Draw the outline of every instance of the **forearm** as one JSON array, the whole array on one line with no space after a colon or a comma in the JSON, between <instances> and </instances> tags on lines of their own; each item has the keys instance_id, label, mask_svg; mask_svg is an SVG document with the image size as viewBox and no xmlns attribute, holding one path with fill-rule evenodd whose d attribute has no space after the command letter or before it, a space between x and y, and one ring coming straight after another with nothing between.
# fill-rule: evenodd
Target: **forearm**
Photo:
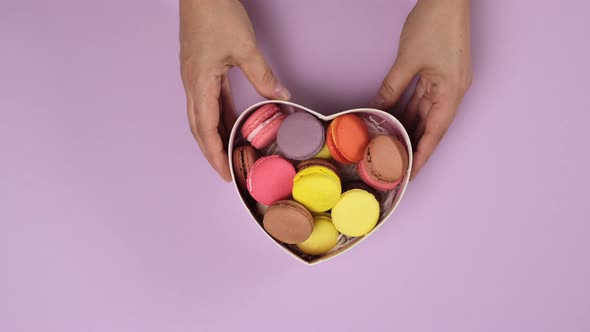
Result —
<instances>
[{"instance_id":1,"label":"forearm","mask_svg":"<svg viewBox=\"0 0 590 332\"><path fill-rule=\"evenodd\" d=\"M469 0L418 0L417 3L427 3L433 5L438 5L451 6L456 8L467 7L469 6L471 1Z\"/></svg>"},{"instance_id":2,"label":"forearm","mask_svg":"<svg viewBox=\"0 0 590 332\"><path fill-rule=\"evenodd\" d=\"M416 6L422 6L432 8L436 8L445 12L454 14L460 16L468 17L470 10L470 0L418 0Z\"/></svg>"}]
</instances>

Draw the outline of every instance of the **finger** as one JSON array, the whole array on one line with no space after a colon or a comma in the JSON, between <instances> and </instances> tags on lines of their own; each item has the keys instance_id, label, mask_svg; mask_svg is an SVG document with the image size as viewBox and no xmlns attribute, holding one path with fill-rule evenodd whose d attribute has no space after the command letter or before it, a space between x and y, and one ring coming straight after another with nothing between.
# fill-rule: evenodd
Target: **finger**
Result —
<instances>
[{"instance_id":1,"label":"finger","mask_svg":"<svg viewBox=\"0 0 590 332\"><path fill-rule=\"evenodd\" d=\"M421 117L417 116L417 119L416 128L415 128L411 138L411 141L416 151L419 143L421 138L424 134L424 132L426 125L426 119Z\"/></svg>"},{"instance_id":2,"label":"finger","mask_svg":"<svg viewBox=\"0 0 590 332\"><path fill-rule=\"evenodd\" d=\"M223 145L224 151L227 151L229 143L229 132L226 128L224 124L223 117L223 105L221 101L221 99L218 100L219 107L221 114L221 119L218 124L218 132L222 141Z\"/></svg>"},{"instance_id":3,"label":"finger","mask_svg":"<svg viewBox=\"0 0 590 332\"><path fill-rule=\"evenodd\" d=\"M196 123L194 109L194 104L193 100L192 95L188 94L187 97L187 113L188 121L190 126L191 132L195 140L198 144L200 149L203 150L202 146L201 148L202 141L198 135L197 132L196 127Z\"/></svg>"},{"instance_id":4,"label":"finger","mask_svg":"<svg viewBox=\"0 0 590 332\"><path fill-rule=\"evenodd\" d=\"M432 105L430 95L428 88L430 85L426 79L421 78L416 85L414 93L411 98L404 113L402 115L401 120L409 134L414 151L417 147L417 144L423 132L424 121Z\"/></svg>"},{"instance_id":5,"label":"finger","mask_svg":"<svg viewBox=\"0 0 590 332\"><path fill-rule=\"evenodd\" d=\"M425 128L427 121L426 121L431 110L433 104L427 92L421 100L417 108L417 111L415 119L415 125L412 130L412 141L417 144L424 133Z\"/></svg>"},{"instance_id":6,"label":"finger","mask_svg":"<svg viewBox=\"0 0 590 332\"><path fill-rule=\"evenodd\" d=\"M229 137L232 129L237 117L236 117L234 104L231 96L230 83L227 75L223 75L221 83L221 89L220 93L219 104L221 115L221 121L219 121L218 129L224 145L224 150L228 151Z\"/></svg>"},{"instance_id":7,"label":"finger","mask_svg":"<svg viewBox=\"0 0 590 332\"><path fill-rule=\"evenodd\" d=\"M412 105L403 113L400 120L404 126L406 130L410 136L412 143L415 149L415 143L414 139L417 126L419 124L420 120L419 112L420 106L425 107L426 103L424 95L422 95L419 99L419 95L415 93L413 97Z\"/></svg>"},{"instance_id":8,"label":"finger","mask_svg":"<svg viewBox=\"0 0 590 332\"><path fill-rule=\"evenodd\" d=\"M268 99L273 99L288 100L291 96L289 91L281 85L268 64L259 50L257 49L249 53L247 57L239 60L237 64L243 71L249 81L260 95Z\"/></svg>"},{"instance_id":9,"label":"finger","mask_svg":"<svg viewBox=\"0 0 590 332\"><path fill-rule=\"evenodd\" d=\"M195 116L195 108L191 98L187 100L187 112L191 129L191 132L201 151L206 158L210 165L219 173L212 162L208 156L206 152L207 151L207 147L204 142L201 138L197 131L197 128Z\"/></svg>"},{"instance_id":10,"label":"finger","mask_svg":"<svg viewBox=\"0 0 590 332\"><path fill-rule=\"evenodd\" d=\"M198 85L193 92L194 107L192 111L194 114L194 121L196 130L197 140L203 153L211 165L220 175L226 181L231 181L228 158L225 152L224 145L219 132L220 113L219 102L221 86L221 76L217 76L205 81Z\"/></svg>"},{"instance_id":11,"label":"finger","mask_svg":"<svg viewBox=\"0 0 590 332\"><path fill-rule=\"evenodd\" d=\"M424 132L420 139L415 153L414 154L414 161L412 169L412 180L418 175L420 171L432 154L435 149L441 141L454 118L457 106L452 103L446 103L441 102L437 103L434 103L425 121Z\"/></svg>"},{"instance_id":12,"label":"finger","mask_svg":"<svg viewBox=\"0 0 590 332\"><path fill-rule=\"evenodd\" d=\"M411 62L409 62L399 57L395 62L391 69L384 79L372 104L375 108L384 109L382 110L388 109L395 105L402 95L415 75L417 74L419 68Z\"/></svg>"},{"instance_id":13,"label":"finger","mask_svg":"<svg viewBox=\"0 0 590 332\"><path fill-rule=\"evenodd\" d=\"M229 78L226 73L222 79L221 90L220 95L220 99L222 107L222 122L226 129L229 134L234 125L237 119L234 102L231 93L231 87Z\"/></svg>"},{"instance_id":14,"label":"finger","mask_svg":"<svg viewBox=\"0 0 590 332\"><path fill-rule=\"evenodd\" d=\"M400 116L400 120L409 131L415 124L415 120L417 116L418 108L420 102L424 95L426 91L424 80L425 80L421 78L416 85L415 89L404 111Z\"/></svg>"}]
</instances>

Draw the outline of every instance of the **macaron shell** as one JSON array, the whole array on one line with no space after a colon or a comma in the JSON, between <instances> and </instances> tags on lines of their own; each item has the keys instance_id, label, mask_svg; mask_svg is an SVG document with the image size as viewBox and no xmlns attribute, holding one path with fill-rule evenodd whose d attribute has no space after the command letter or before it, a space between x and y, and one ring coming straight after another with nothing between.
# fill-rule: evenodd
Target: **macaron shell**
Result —
<instances>
[{"instance_id":1,"label":"macaron shell","mask_svg":"<svg viewBox=\"0 0 590 332\"><path fill-rule=\"evenodd\" d=\"M326 140L326 144L328 148L333 159L340 163L345 164L349 164L349 162L338 150L335 144L334 139L332 134L333 132L333 128L331 124L328 128Z\"/></svg>"},{"instance_id":2,"label":"macaron shell","mask_svg":"<svg viewBox=\"0 0 590 332\"><path fill-rule=\"evenodd\" d=\"M287 116L281 124L277 136L277 144L285 157L295 160L303 160L311 158L317 154L323 146L325 141L325 131L322 122L315 116L306 112L296 112Z\"/></svg>"},{"instance_id":3,"label":"macaron shell","mask_svg":"<svg viewBox=\"0 0 590 332\"><path fill-rule=\"evenodd\" d=\"M252 167L247 179L247 188L250 194L256 201L265 205L270 205L277 201L288 198L291 194L293 186L293 179L296 173L292 164L284 159L277 155L272 155L258 159Z\"/></svg>"},{"instance_id":4,"label":"macaron shell","mask_svg":"<svg viewBox=\"0 0 590 332\"><path fill-rule=\"evenodd\" d=\"M363 158L365 150L370 140L368 129L365 123L359 116L352 114L347 114L338 117L331 123L328 130L332 140L332 146L329 145L330 151L336 160L336 154L340 162L348 164L355 163L359 161Z\"/></svg>"},{"instance_id":5,"label":"macaron shell","mask_svg":"<svg viewBox=\"0 0 590 332\"><path fill-rule=\"evenodd\" d=\"M246 188L246 182L247 176L253 164L254 164L258 157L257 151L253 147L248 145L238 147L234 150L232 158L233 167L236 180L241 188Z\"/></svg>"},{"instance_id":6,"label":"macaron shell","mask_svg":"<svg viewBox=\"0 0 590 332\"><path fill-rule=\"evenodd\" d=\"M322 166L310 166L297 173L293 181L292 195L295 200L303 205L312 212L322 212L330 210L336 204L340 198L341 192L341 185L339 177L334 172L327 168Z\"/></svg>"},{"instance_id":7,"label":"macaron shell","mask_svg":"<svg viewBox=\"0 0 590 332\"><path fill-rule=\"evenodd\" d=\"M327 160L315 158L314 159L310 159L308 160L302 161L298 164L297 165L297 170L298 172L308 167L313 166L322 166L327 168L331 170L338 175L338 170L335 165L331 162Z\"/></svg>"},{"instance_id":8,"label":"macaron shell","mask_svg":"<svg viewBox=\"0 0 590 332\"><path fill-rule=\"evenodd\" d=\"M265 104L252 113L245 121L242 126L241 131L243 137L246 138L261 124L265 121L272 117L275 113L280 111L280 108L275 104Z\"/></svg>"},{"instance_id":9,"label":"macaron shell","mask_svg":"<svg viewBox=\"0 0 590 332\"><path fill-rule=\"evenodd\" d=\"M364 156L364 160L369 174L381 182L393 182L398 180L407 172L409 160L409 157L405 147L398 139L388 135L378 135L373 138L367 147Z\"/></svg>"},{"instance_id":10,"label":"macaron shell","mask_svg":"<svg viewBox=\"0 0 590 332\"><path fill-rule=\"evenodd\" d=\"M273 237L282 242L290 244L296 244L304 241L311 235L314 225L314 219L310 212L303 206L296 202L288 200L283 200L269 206L263 218L263 228Z\"/></svg>"},{"instance_id":11,"label":"macaron shell","mask_svg":"<svg viewBox=\"0 0 590 332\"><path fill-rule=\"evenodd\" d=\"M355 237L364 235L370 232L375 226L379 220L380 208L379 203L372 194L366 191L358 189L354 189L344 193L338 202L333 208L331 213L333 224L338 231L346 235Z\"/></svg>"},{"instance_id":12,"label":"macaron shell","mask_svg":"<svg viewBox=\"0 0 590 332\"><path fill-rule=\"evenodd\" d=\"M315 223L311 235L304 241L298 244L297 247L304 252L311 255L322 255L334 248L338 241L339 233L334 226L330 218L325 216L315 216Z\"/></svg>"},{"instance_id":13,"label":"macaron shell","mask_svg":"<svg viewBox=\"0 0 590 332\"><path fill-rule=\"evenodd\" d=\"M263 123L263 128L255 136L252 140L251 144L258 149L262 149L268 146L273 143L276 139L278 131L282 122L286 116L283 114L264 125Z\"/></svg>"},{"instance_id":14,"label":"macaron shell","mask_svg":"<svg viewBox=\"0 0 590 332\"><path fill-rule=\"evenodd\" d=\"M382 191L386 191L394 189L401 181L404 178L400 178L393 182L385 182L381 181L370 174L366 165L365 160L360 161L357 166L357 171L360 178L368 185L377 190Z\"/></svg>"}]
</instances>

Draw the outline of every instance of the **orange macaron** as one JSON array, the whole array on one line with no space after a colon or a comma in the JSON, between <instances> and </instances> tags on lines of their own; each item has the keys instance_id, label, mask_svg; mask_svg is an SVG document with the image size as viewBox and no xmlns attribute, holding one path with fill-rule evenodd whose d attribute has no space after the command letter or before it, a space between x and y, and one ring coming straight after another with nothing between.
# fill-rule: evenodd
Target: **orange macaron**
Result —
<instances>
[{"instance_id":1,"label":"orange macaron","mask_svg":"<svg viewBox=\"0 0 590 332\"><path fill-rule=\"evenodd\" d=\"M335 118L328 127L326 138L328 148L334 159L339 162L345 164L353 164L358 162L363 159L365 149L370 142L370 138L367 126L359 116L352 114L347 114Z\"/></svg>"}]
</instances>

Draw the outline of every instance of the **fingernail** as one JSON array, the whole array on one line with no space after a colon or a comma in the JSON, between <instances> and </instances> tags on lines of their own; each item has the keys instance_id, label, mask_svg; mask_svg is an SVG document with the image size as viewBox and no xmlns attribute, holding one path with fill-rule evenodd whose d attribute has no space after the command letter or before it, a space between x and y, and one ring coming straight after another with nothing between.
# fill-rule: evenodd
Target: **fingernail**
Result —
<instances>
[{"instance_id":1,"label":"fingernail","mask_svg":"<svg viewBox=\"0 0 590 332\"><path fill-rule=\"evenodd\" d=\"M219 177L225 182L229 183L230 181L231 183L231 175L227 174L221 173L218 172Z\"/></svg>"},{"instance_id":2,"label":"fingernail","mask_svg":"<svg viewBox=\"0 0 590 332\"><path fill-rule=\"evenodd\" d=\"M278 85L274 90L274 94L277 99L286 100L290 99L291 95L289 91L284 87L282 85Z\"/></svg>"},{"instance_id":3,"label":"fingernail","mask_svg":"<svg viewBox=\"0 0 590 332\"><path fill-rule=\"evenodd\" d=\"M379 109L382 109L385 103L385 101L381 96L377 95L371 103L370 102L371 107Z\"/></svg>"}]
</instances>

